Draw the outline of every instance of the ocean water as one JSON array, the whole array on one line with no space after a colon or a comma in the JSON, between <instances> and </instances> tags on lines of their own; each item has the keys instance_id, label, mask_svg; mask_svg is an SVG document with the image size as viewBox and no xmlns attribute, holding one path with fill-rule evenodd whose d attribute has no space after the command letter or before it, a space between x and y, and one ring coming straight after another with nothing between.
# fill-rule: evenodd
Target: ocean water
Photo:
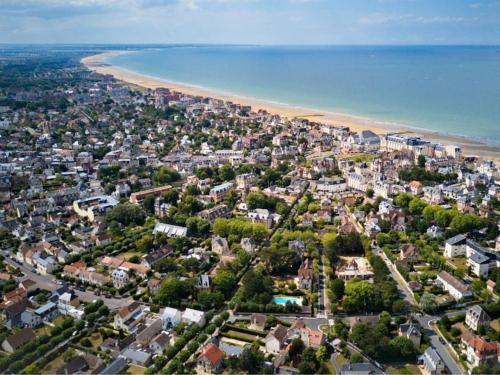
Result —
<instances>
[{"instance_id":1,"label":"ocean water","mask_svg":"<svg viewBox=\"0 0 500 375\"><path fill-rule=\"evenodd\" d=\"M308 108L354 115L442 133L478 139L494 145L500 145L500 46L321 46L307 47L271 46L169 46L162 48L141 50L108 58L109 63L135 72L175 82L199 86L217 91Z\"/></svg>"}]
</instances>

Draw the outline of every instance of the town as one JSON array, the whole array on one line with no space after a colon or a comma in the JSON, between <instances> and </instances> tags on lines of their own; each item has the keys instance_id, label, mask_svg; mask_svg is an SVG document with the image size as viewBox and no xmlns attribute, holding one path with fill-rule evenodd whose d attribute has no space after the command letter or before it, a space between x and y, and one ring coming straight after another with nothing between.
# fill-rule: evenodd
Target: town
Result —
<instances>
[{"instance_id":1,"label":"town","mask_svg":"<svg viewBox=\"0 0 500 375\"><path fill-rule=\"evenodd\" d=\"M88 70L79 59L98 51L34 49L31 53L5 52L0 63L0 206L1 373L52 374L185 374L247 373L304 374L500 374L500 334L500 172L494 161L466 154L460 147L434 143L408 133L376 134L369 130L355 132L341 124L331 126L299 118L287 118L220 99L185 95L167 88L143 89Z\"/></svg>"}]
</instances>

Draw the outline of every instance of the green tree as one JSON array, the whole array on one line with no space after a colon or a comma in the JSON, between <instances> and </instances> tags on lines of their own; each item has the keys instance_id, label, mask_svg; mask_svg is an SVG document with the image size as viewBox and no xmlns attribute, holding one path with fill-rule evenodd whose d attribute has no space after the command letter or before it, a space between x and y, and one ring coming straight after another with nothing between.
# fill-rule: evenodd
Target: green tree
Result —
<instances>
[{"instance_id":1,"label":"green tree","mask_svg":"<svg viewBox=\"0 0 500 375\"><path fill-rule=\"evenodd\" d=\"M113 222L117 222L125 226L134 225L143 225L146 217L144 210L138 205L133 205L129 203L124 203L118 205L111 210L106 214L106 221L109 223Z\"/></svg>"},{"instance_id":2,"label":"green tree","mask_svg":"<svg viewBox=\"0 0 500 375\"><path fill-rule=\"evenodd\" d=\"M239 367L241 371L244 371L250 374L255 374L260 373L264 365L264 359L265 361L264 355L260 350L259 345L255 342L250 346L246 346L239 358Z\"/></svg>"},{"instance_id":3,"label":"green tree","mask_svg":"<svg viewBox=\"0 0 500 375\"><path fill-rule=\"evenodd\" d=\"M426 160L425 156L423 155L419 155L417 159L417 164L419 168L425 168Z\"/></svg>"},{"instance_id":4,"label":"green tree","mask_svg":"<svg viewBox=\"0 0 500 375\"><path fill-rule=\"evenodd\" d=\"M352 364L356 363L360 363L364 362L364 359L362 355L358 352L354 352L349 359L349 362Z\"/></svg>"},{"instance_id":5,"label":"green tree","mask_svg":"<svg viewBox=\"0 0 500 375\"><path fill-rule=\"evenodd\" d=\"M219 291L225 296L227 297L231 295L236 285L237 281L236 277L233 273L228 270L220 269L216 274L213 280L214 288Z\"/></svg>"},{"instance_id":6,"label":"green tree","mask_svg":"<svg viewBox=\"0 0 500 375\"><path fill-rule=\"evenodd\" d=\"M421 297L420 302L419 304L422 309L423 310L428 313L433 312L436 310L437 306L436 300L434 295L430 293L426 292L425 291Z\"/></svg>"},{"instance_id":7,"label":"green tree","mask_svg":"<svg viewBox=\"0 0 500 375\"><path fill-rule=\"evenodd\" d=\"M331 291L332 289L333 298L340 301L343 298L345 290L345 285L344 281L338 278L331 280L330 285Z\"/></svg>"},{"instance_id":8,"label":"green tree","mask_svg":"<svg viewBox=\"0 0 500 375\"><path fill-rule=\"evenodd\" d=\"M180 179L180 174L175 170L171 168L164 166L162 166L153 176L153 180L158 184L166 184L174 182Z\"/></svg>"},{"instance_id":9,"label":"green tree","mask_svg":"<svg viewBox=\"0 0 500 375\"><path fill-rule=\"evenodd\" d=\"M178 306L182 298L188 295L191 289L186 281L182 281L172 276L165 279L157 293L155 297L159 303L165 306L169 306L171 305Z\"/></svg>"}]
</instances>

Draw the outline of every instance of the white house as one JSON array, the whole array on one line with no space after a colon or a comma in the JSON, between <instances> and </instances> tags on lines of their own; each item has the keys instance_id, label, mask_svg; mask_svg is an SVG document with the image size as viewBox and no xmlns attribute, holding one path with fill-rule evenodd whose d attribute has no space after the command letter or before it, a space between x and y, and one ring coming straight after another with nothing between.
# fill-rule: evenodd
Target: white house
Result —
<instances>
[{"instance_id":1,"label":"white house","mask_svg":"<svg viewBox=\"0 0 500 375\"><path fill-rule=\"evenodd\" d=\"M445 369L445 365L442 359L433 347L428 347L425 351L422 356L419 357L419 362L421 365L422 372L426 375L441 375Z\"/></svg>"},{"instance_id":2,"label":"white house","mask_svg":"<svg viewBox=\"0 0 500 375\"><path fill-rule=\"evenodd\" d=\"M469 290L468 286L461 281L445 271L441 271L437 276L436 283L442 286L444 290L448 291L452 297L456 300L460 300L464 298L472 296L472 292Z\"/></svg>"},{"instance_id":3,"label":"white house","mask_svg":"<svg viewBox=\"0 0 500 375\"><path fill-rule=\"evenodd\" d=\"M477 331L480 326L489 326L491 320L488 314L478 305L475 305L467 309L466 314L465 322L467 326L471 328L472 330Z\"/></svg>"},{"instance_id":4,"label":"white house","mask_svg":"<svg viewBox=\"0 0 500 375\"><path fill-rule=\"evenodd\" d=\"M130 280L128 271L129 270L122 267L120 267L112 271L111 275L114 287L118 289L123 288L129 281Z\"/></svg>"},{"instance_id":5,"label":"white house","mask_svg":"<svg viewBox=\"0 0 500 375\"><path fill-rule=\"evenodd\" d=\"M460 234L446 240L445 245L444 256L448 258L452 258L466 255L466 245L467 237L462 234Z\"/></svg>"},{"instance_id":6,"label":"white house","mask_svg":"<svg viewBox=\"0 0 500 375\"><path fill-rule=\"evenodd\" d=\"M161 223L157 223L154 228L153 233L153 234L162 233L166 235L171 238L184 237L187 235L187 228L185 227L178 226L174 225Z\"/></svg>"},{"instance_id":7,"label":"white house","mask_svg":"<svg viewBox=\"0 0 500 375\"><path fill-rule=\"evenodd\" d=\"M202 327L204 326L206 322L205 313L202 311L186 308L186 309L182 314L182 322L186 323L187 324L196 324Z\"/></svg>"},{"instance_id":8,"label":"white house","mask_svg":"<svg viewBox=\"0 0 500 375\"><path fill-rule=\"evenodd\" d=\"M165 308L161 314L160 318L162 319L164 329L166 329L177 326L181 321L182 319L182 313L178 310L174 308L166 307Z\"/></svg>"},{"instance_id":9,"label":"white house","mask_svg":"<svg viewBox=\"0 0 500 375\"><path fill-rule=\"evenodd\" d=\"M287 336L288 330L284 325L278 324L273 330L268 333L264 340L266 353L278 354L281 350L284 344L285 340Z\"/></svg>"},{"instance_id":10,"label":"white house","mask_svg":"<svg viewBox=\"0 0 500 375\"><path fill-rule=\"evenodd\" d=\"M211 241L211 248L212 252L213 252L220 255L227 253L229 250L229 248L227 240L223 237L218 236L214 236Z\"/></svg>"}]
</instances>

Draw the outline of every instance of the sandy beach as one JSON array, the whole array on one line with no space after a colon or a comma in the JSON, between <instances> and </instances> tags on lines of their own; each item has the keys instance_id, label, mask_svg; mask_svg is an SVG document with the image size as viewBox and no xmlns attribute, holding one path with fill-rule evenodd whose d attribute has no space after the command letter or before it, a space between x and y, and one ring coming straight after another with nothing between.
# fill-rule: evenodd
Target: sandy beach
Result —
<instances>
[{"instance_id":1,"label":"sandy beach","mask_svg":"<svg viewBox=\"0 0 500 375\"><path fill-rule=\"evenodd\" d=\"M175 83L160 79L139 74L111 65L104 60L108 57L114 55L128 53L128 51L111 51L83 58L81 62L90 69L101 74L109 74L121 81L141 87L153 89L163 87L190 95L198 95L206 97L211 97L251 106L253 110L263 109L271 113L291 118L305 118L313 121L330 125L337 125L348 126L351 130L358 131L368 129L378 134L390 132L403 132L417 135L429 140L446 144L453 144L462 147L465 155L475 155L500 161L500 147L489 146L480 142L462 137L447 135L431 131L419 130L401 125L388 123L342 114L315 110L279 104L241 96L228 95L218 92L183 84Z\"/></svg>"}]
</instances>

